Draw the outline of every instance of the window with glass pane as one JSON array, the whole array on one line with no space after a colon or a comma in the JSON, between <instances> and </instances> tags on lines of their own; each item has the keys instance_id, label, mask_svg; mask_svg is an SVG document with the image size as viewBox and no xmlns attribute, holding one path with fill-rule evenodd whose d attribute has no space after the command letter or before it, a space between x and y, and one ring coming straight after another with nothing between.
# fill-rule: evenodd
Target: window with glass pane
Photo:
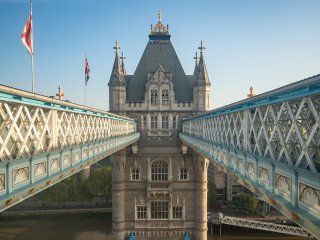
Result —
<instances>
[{"instance_id":1,"label":"window with glass pane","mask_svg":"<svg viewBox=\"0 0 320 240\"><path fill-rule=\"evenodd\" d=\"M168 164L166 162L162 161L157 161L153 163L152 162L151 171L151 180L154 181L167 181L168 179Z\"/></svg>"},{"instance_id":2,"label":"window with glass pane","mask_svg":"<svg viewBox=\"0 0 320 240\"><path fill-rule=\"evenodd\" d=\"M166 104L165 105L169 103L169 94L168 90L162 90L162 104Z\"/></svg>"},{"instance_id":3,"label":"window with glass pane","mask_svg":"<svg viewBox=\"0 0 320 240\"><path fill-rule=\"evenodd\" d=\"M172 210L173 212L173 218L176 219L181 219L182 217L182 206L173 206Z\"/></svg>"},{"instance_id":4,"label":"window with glass pane","mask_svg":"<svg viewBox=\"0 0 320 240\"><path fill-rule=\"evenodd\" d=\"M188 172L186 168L181 168L180 171L180 180L188 180Z\"/></svg>"},{"instance_id":5,"label":"window with glass pane","mask_svg":"<svg viewBox=\"0 0 320 240\"><path fill-rule=\"evenodd\" d=\"M173 116L173 126L172 124L174 130L175 128L176 130L176 118L177 120L176 116Z\"/></svg>"},{"instance_id":6,"label":"window with glass pane","mask_svg":"<svg viewBox=\"0 0 320 240\"><path fill-rule=\"evenodd\" d=\"M158 102L158 91L156 90L151 90L151 104L157 104Z\"/></svg>"},{"instance_id":7,"label":"window with glass pane","mask_svg":"<svg viewBox=\"0 0 320 240\"><path fill-rule=\"evenodd\" d=\"M151 204L151 218L154 219L168 219L168 212L169 206L168 201L152 201Z\"/></svg>"},{"instance_id":8,"label":"window with glass pane","mask_svg":"<svg viewBox=\"0 0 320 240\"><path fill-rule=\"evenodd\" d=\"M140 180L140 169L138 168L132 168L131 175L131 180Z\"/></svg>"},{"instance_id":9,"label":"window with glass pane","mask_svg":"<svg viewBox=\"0 0 320 240\"><path fill-rule=\"evenodd\" d=\"M147 217L147 207L145 206L137 206L137 219L146 219Z\"/></svg>"},{"instance_id":10,"label":"window with glass pane","mask_svg":"<svg viewBox=\"0 0 320 240\"><path fill-rule=\"evenodd\" d=\"M168 129L169 127L169 120L168 116L162 116L162 129Z\"/></svg>"},{"instance_id":11,"label":"window with glass pane","mask_svg":"<svg viewBox=\"0 0 320 240\"><path fill-rule=\"evenodd\" d=\"M158 122L157 124L158 120L157 116L151 116L151 129L157 129L158 127Z\"/></svg>"}]
</instances>

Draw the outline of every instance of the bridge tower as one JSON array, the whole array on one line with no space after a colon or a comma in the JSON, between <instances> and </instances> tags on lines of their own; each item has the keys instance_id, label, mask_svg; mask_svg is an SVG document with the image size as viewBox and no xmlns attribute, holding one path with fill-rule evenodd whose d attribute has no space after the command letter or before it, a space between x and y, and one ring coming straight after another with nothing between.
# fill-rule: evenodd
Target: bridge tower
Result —
<instances>
[{"instance_id":1,"label":"bridge tower","mask_svg":"<svg viewBox=\"0 0 320 240\"><path fill-rule=\"evenodd\" d=\"M169 26L162 23L160 12L156 24L151 26L148 42L136 69L133 75L127 74L124 67L124 55L120 59L118 51L119 47L116 43L116 56L109 83L109 96L110 110L119 114L123 114L136 120L141 137L138 143L112 156L113 174L113 240L124 240L131 231L135 232L139 239L181 239L186 231L192 235L192 239L205 240L207 232L207 177L208 161L182 144L178 137L178 132L182 130L182 119L202 113L209 109L210 82L204 60L203 47L202 42L200 48L200 60L196 59L197 63L193 75L186 75L183 69L170 39Z\"/></svg>"}]
</instances>

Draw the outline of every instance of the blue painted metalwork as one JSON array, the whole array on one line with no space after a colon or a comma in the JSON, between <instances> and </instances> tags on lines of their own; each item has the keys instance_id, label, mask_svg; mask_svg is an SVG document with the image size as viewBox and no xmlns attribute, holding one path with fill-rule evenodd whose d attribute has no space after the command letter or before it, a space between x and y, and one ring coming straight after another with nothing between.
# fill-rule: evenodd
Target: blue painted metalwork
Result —
<instances>
[{"instance_id":1,"label":"blue painted metalwork","mask_svg":"<svg viewBox=\"0 0 320 240\"><path fill-rule=\"evenodd\" d=\"M320 94L320 74L315 76L311 77L278 89L255 96L251 98L240 101L217 109L211 111L205 114L197 116L187 119L187 121L191 121L199 119L214 117L225 114L249 109L271 104L279 103L296 99L308 96L316 95ZM309 81L312 82L310 85L306 85Z\"/></svg>"},{"instance_id":2,"label":"blue painted metalwork","mask_svg":"<svg viewBox=\"0 0 320 240\"><path fill-rule=\"evenodd\" d=\"M130 240L135 240L136 239L135 234L134 232L130 232L129 239Z\"/></svg>"},{"instance_id":3,"label":"blue painted metalwork","mask_svg":"<svg viewBox=\"0 0 320 240\"><path fill-rule=\"evenodd\" d=\"M76 104L66 102L4 86L0 86L0 205L0 212L76 173L111 154L116 152L138 141L141 134L136 132L136 122L132 119Z\"/></svg>"},{"instance_id":4,"label":"blue painted metalwork","mask_svg":"<svg viewBox=\"0 0 320 240\"><path fill-rule=\"evenodd\" d=\"M207 158L243 185L318 238L320 238L320 124L320 75L315 76L234 104L229 105L202 115L183 121L183 132L179 135L182 142Z\"/></svg>"},{"instance_id":5,"label":"blue painted metalwork","mask_svg":"<svg viewBox=\"0 0 320 240\"><path fill-rule=\"evenodd\" d=\"M191 240L191 237L189 233L187 232L186 231L183 235L183 240Z\"/></svg>"},{"instance_id":6,"label":"blue painted metalwork","mask_svg":"<svg viewBox=\"0 0 320 240\"><path fill-rule=\"evenodd\" d=\"M113 114L112 113L76 104L51 98L37 94L33 94L29 92L23 91L2 85L0 83L0 101L13 102L33 106L40 107L62 111L72 112L77 113L95 116L106 117L122 121L134 122L134 120L129 118ZM3 89L1 92L1 87L6 89L8 91L4 92ZM24 94L27 96L22 96L18 94Z\"/></svg>"}]
</instances>

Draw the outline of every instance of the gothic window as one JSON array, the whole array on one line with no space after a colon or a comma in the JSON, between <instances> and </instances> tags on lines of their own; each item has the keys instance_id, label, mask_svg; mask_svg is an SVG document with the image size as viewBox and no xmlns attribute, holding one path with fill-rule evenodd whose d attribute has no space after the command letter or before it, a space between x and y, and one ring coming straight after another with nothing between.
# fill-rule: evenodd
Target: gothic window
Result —
<instances>
[{"instance_id":1,"label":"gothic window","mask_svg":"<svg viewBox=\"0 0 320 240\"><path fill-rule=\"evenodd\" d=\"M162 116L162 129L168 129L169 127L169 121L168 116Z\"/></svg>"},{"instance_id":2,"label":"gothic window","mask_svg":"<svg viewBox=\"0 0 320 240\"><path fill-rule=\"evenodd\" d=\"M153 163L152 162L151 171L151 180L154 181L168 181L168 164L166 162L162 161L157 161Z\"/></svg>"},{"instance_id":3,"label":"gothic window","mask_svg":"<svg viewBox=\"0 0 320 240\"><path fill-rule=\"evenodd\" d=\"M145 206L137 206L137 219L146 219L147 217L147 207Z\"/></svg>"},{"instance_id":4,"label":"gothic window","mask_svg":"<svg viewBox=\"0 0 320 240\"><path fill-rule=\"evenodd\" d=\"M154 219L168 219L168 213L169 205L168 201L162 201L156 200L151 202L151 218Z\"/></svg>"},{"instance_id":5,"label":"gothic window","mask_svg":"<svg viewBox=\"0 0 320 240\"><path fill-rule=\"evenodd\" d=\"M151 116L151 129L157 129L158 127L158 120L157 116Z\"/></svg>"},{"instance_id":6,"label":"gothic window","mask_svg":"<svg viewBox=\"0 0 320 240\"><path fill-rule=\"evenodd\" d=\"M131 173L131 180L137 181L140 180L140 169L138 168L132 168Z\"/></svg>"},{"instance_id":7,"label":"gothic window","mask_svg":"<svg viewBox=\"0 0 320 240\"><path fill-rule=\"evenodd\" d=\"M168 90L162 90L162 104L167 105L169 102L169 94Z\"/></svg>"},{"instance_id":8,"label":"gothic window","mask_svg":"<svg viewBox=\"0 0 320 240\"><path fill-rule=\"evenodd\" d=\"M176 126L176 120L177 120L176 116L173 116L173 129L176 129L177 124Z\"/></svg>"},{"instance_id":9,"label":"gothic window","mask_svg":"<svg viewBox=\"0 0 320 240\"><path fill-rule=\"evenodd\" d=\"M185 168L181 168L180 170L179 179L182 180L188 180L188 170Z\"/></svg>"},{"instance_id":10,"label":"gothic window","mask_svg":"<svg viewBox=\"0 0 320 240\"><path fill-rule=\"evenodd\" d=\"M173 219L181 219L182 217L182 206L173 206L172 211L173 215Z\"/></svg>"},{"instance_id":11,"label":"gothic window","mask_svg":"<svg viewBox=\"0 0 320 240\"><path fill-rule=\"evenodd\" d=\"M151 104L157 104L158 102L158 91L156 90L151 90Z\"/></svg>"}]
</instances>

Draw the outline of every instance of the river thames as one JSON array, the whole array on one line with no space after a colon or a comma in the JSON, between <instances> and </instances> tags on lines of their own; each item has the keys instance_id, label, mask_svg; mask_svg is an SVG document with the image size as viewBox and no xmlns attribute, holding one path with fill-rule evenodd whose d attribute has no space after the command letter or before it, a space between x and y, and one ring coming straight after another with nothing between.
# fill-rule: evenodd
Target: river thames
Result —
<instances>
[{"instance_id":1,"label":"river thames","mask_svg":"<svg viewBox=\"0 0 320 240\"><path fill-rule=\"evenodd\" d=\"M92 217L65 219L43 220L32 220L0 222L0 239L7 240L82 240L111 240L112 230L110 217L106 218L99 216L90 216ZM223 233L223 237L218 237L217 232L215 236L208 236L208 240L228 240L242 239L275 240L296 240L307 239L304 238L287 235L278 234L266 232L267 233L258 232L260 233Z\"/></svg>"}]
</instances>

